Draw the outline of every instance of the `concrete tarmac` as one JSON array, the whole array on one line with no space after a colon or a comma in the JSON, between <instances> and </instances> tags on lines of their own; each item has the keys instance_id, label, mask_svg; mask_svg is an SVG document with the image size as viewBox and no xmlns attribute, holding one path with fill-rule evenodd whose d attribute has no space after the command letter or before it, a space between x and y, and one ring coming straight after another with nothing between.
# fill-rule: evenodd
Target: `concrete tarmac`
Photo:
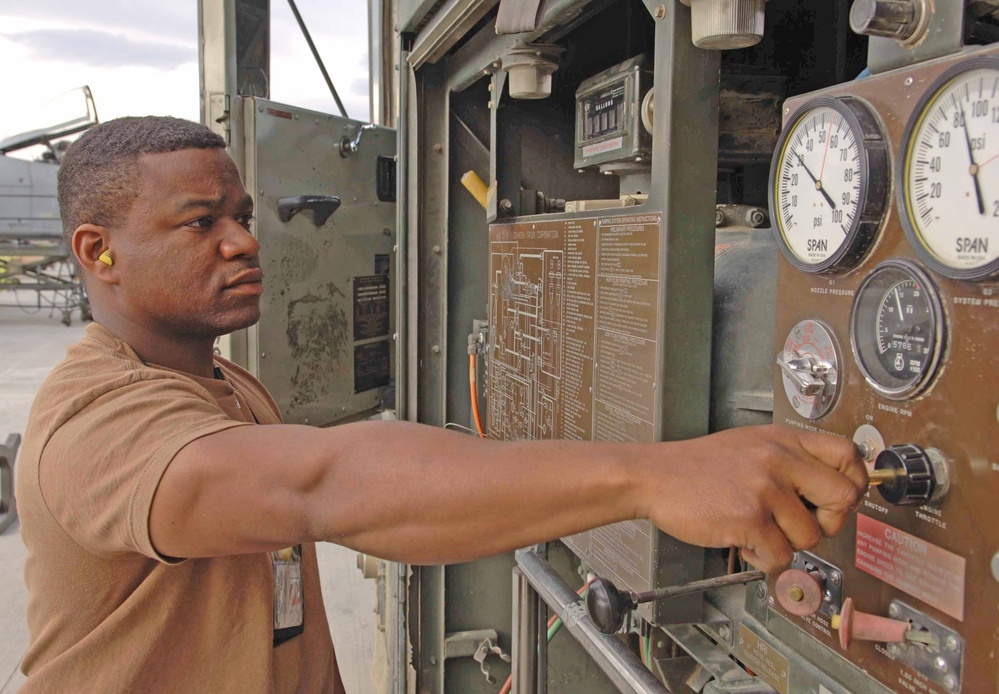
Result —
<instances>
[{"instance_id":1,"label":"concrete tarmac","mask_svg":"<svg viewBox=\"0 0 999 694\"><path fill-rule=\"evenodd\" d=\"M47 310L30 316L15 308L0 306L0 442L6 441L8 433L24 433L31 403L37 390L48 373L65 355L66 348L80 339L85 327L75 313L71 327L62 325L60 313L49 317ZM326 609L343 679L349 693L362 694L374 691L372 668L375 631L375 586L373 581L363 579L355 564L355 552L329 543L317 547ZM23 581L23 567L26 551L19 535L19 527L17 522L0 535L0 694L14 694L25 680L18 667L28 644L28 632L25 618L28 594Z\"/></svg>"}]
</instances>

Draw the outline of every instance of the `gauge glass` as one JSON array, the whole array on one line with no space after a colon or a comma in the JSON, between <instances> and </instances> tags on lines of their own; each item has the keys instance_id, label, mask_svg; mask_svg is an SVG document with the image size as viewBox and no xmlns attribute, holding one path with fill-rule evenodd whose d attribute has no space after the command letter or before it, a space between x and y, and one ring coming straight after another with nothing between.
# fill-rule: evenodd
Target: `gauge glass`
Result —
<instances>
[{"instance_id":1,"label":"gauge glass","mask_svg":"<svg viewBox=\"0 0 999 694\"><path fill-rule=\"evenodd\" d=\"M862 282L854 301L851 332L855 353L864 376L875 389L888 397L901 398L913 396L927 385L937 365L942 341L942 307L937 294L925 273L911 263L896 260L883 263Z\"/></svg>"},{"instance_id":2,"label":"gauge glass","mask_svg":"<svg viewBox=\"0 0 999 694\"><path fill-rule=\"evenodd\" d=\"M821 272L845 262L855 261L866 251L874 231L868 230L865 238L858 234L865 219L876 218L875 229L880 219L887 188L887 170L886 157L879 127L867 108L855 100L820 98L808 103L792 118L776 152L771 177L771 208L783 254L798 268L810 272ZM868 181L873 172L878 176L877 194L870 197ZM871 167L871 148L875 151L876 165Z\"/></svg>"},{"instance_id":3,"label":"gauge glass","mask_svg":"<svg viewBox=\"0 0 999 694\"><path fill-rule=\"evenodd\" d=\"M999 270L999 57L970 61L945 74L935 88L930 90L907 129L899 189L903 191L903 225L921 258L934 269L950 277L969 279L984 277Z\"/></svg>"}]
</instances>

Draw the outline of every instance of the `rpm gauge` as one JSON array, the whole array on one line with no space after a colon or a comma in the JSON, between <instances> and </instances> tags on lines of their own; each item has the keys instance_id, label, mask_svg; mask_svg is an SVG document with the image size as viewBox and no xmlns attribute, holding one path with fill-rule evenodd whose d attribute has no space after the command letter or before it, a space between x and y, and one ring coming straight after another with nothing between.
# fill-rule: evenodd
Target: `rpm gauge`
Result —
<instances>
[{"instance_id":1,"label":"rpm gauge","mask_svg":"<svg viewBox=\"0 0 999 694\"><path fill-rule=\"evenodd\" d=\"M888 185L887 155L880 126L868 107L852 97L837 98L821 97L809 101L791 117L778 145L772 164L769 190L771 217L775 222L775 233L782 252L795 267L806 272L842 272L854 267L868 250L880 225L885 207Z\"/></svg>"},{"instance_id":2,"label":"rpm gauge","mask_svg":"<svg viewBox=\"0 0 999 694\"><path fill-rule=\"evenodd\" d=\"M938 295L925 272L912 263L902 260L890 260L879 265L861 284L856 293L851 315L851 340L854 352L864 377L875 390L891 399L901 399L915 396L929 384L937 368L944 341L943 309Z\"/></svg>"},{"instance_id":3,"label":"rpm gauge","mask_svg":"<svg viewBox=\"0 0 999 694\"><path fill-rule=\"evenodd\" d=\"M980 279L999 272L999 57L984 57L967 61L943 74L922 99L905 131L899 169L899 204L904 229L919 257L937 272L956 279Z\"/></svg>"}]
</instances>

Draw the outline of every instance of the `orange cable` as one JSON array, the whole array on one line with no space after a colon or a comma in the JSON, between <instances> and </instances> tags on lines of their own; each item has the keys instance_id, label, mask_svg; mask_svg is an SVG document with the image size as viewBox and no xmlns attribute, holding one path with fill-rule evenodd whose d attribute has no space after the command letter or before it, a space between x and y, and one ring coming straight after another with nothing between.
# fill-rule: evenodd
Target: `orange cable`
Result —
<instances>
[{"instance_id":1,"label":"orange cable","mask_svg":"<svg viewBox=\"0 0 999 694\"><path fill-rule=\"evenodd\" d=\"M481 421L478 404L477 389L477 379L476 356L474 353L469 355L469 379L471 406L474 420L479 438L487 438Z\"/></svg>"}]
</instances>

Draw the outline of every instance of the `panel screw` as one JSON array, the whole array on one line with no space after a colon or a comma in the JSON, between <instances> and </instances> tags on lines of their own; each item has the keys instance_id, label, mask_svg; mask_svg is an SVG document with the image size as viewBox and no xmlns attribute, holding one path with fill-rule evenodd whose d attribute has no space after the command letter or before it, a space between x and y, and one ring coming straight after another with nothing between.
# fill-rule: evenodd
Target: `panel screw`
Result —
<instances>
[{"instance_id":1,"label":"panel screw","mask_svg":"<svg viewBox=\"0 0 999 694\"><path fill-rule=\"evenodd\" d=\"M665 4L659 4L655 9L654 15L656 19L661 20L666 17L666 8Z\"/></svg>"},{"instance_id":2,"label":"panel screw","mask_svg":"<svg viewBox=\"0 0 999 694\"><path fill-rule=\"evenodd\" d=\"M957 652L960 648L960 644L956 636L951 635L946 637L945 642L945 646L949 651L953 652Z\"/></svg>"},{"instance_id":3,"label":"panel screw","mask_svg":"<svg viewBox=\"0 0 999 694\"><path fill-rule=\"evenodd\" d=\"M511 201L507 199L500 200L500 209L506 212L513 210L513 205Z\"/></svg>"},{"instance_id":4,"label":"panel screw","mask_svg":"<svg viewBox=\"0 0 999 694\"><path fill-rule=\"evenodd\" d=\"M725 641L729 641L731 637L731 628L727 625L721 625L718 630L719 637Z\"/></svg>"},{"instance_id":5,"label":"panel screw","mask_svg":"<svg viewBox=\"0 0 999 694\"><path fill-rule=\"evenodd\" d=\"M437 663L438 662L436 657L432 656L431 656L429 660L430 664L432 665L436 665Z\"/></svg>"},{"instance_id":6,"label":"panel screw","mask_svg":"<svg viewBox=\"0 0 999 694\"><path fill-rule=\"evenodd\" d=\"M957 691L958 687L958 682L956 677L951 674L947 674L943 679L943 683L946 688L950 691Z\"/></svg>"},{"instance_id":7,"label":"panel screw","mask_svg":"<svg viewBox=\"0 0 999 694\"><path fill-rule=\"evenodd\" d=\"M895 604L891 604L888 611L889 617L894 619L899 617L900 612L899 607Z\"/></svg>"},{"instance_id":8,"label":"panel screw","mask_svg":"<svg viewBox=\"0 0 999 694\"><path fill-rule=\"evenodd\" d=\"M442 251L441 246L437 245L435 245L432 250L435 255L440 255Z\"/></svg>"},{"instance_id":9,"label":"panel screw","mask_svg":"<svg viewBox=\"0 0 999 694\"><path fill-rule=\"evenodd\" d=\"M912 85L914 80L913 80L912 76L908 77L904 80L904 85L908 87Z\"/></svg>"},{"instance_id":10,"label":"panel screw","mask_svg":"<svg viewBox=\"0 0 999 694\"><path fill-rule=\"evenodd\" d=\"M888 643L888 651L889 655L893 658L897 657L899 649L898 645L894 643Z\"/></svg>"},{"instance_id":11,"label":"panel screw","mask_svg":"<svg viewBox=\"0 0 999 694\"><path fill-rule=\"evenodd\" d=\"M773 597L770 597L768 600L768 606L772 608L775 606L775 601Z\"/></svg>"},{"instance_id":12,"label":"panel screw","mask_svg":"<svg viewBox=\"0 0 999 694\"><path fill-rule=\"evenodd\" d=\"M999 550L993 556L991 562L991 571L993 576L996 581L999 581ZM997 409L997 419L999 419L999 409Z\"/></svg>"},{"instance_id":13,"label":"panel screw","mask_svg":"<svg viewBox=\"0 0 999 694\"><path fill-rule=\"evenodd\" d=\"M304 418L304 424L309 424L309 418L305 417L307 418Z\"/></svg>"},{"instance_id":14,"label":"panel screw","mask_svg":"<svg viewBox=\"0 0 999 694\"><path fill-rule=\"evenodd\" d=\"M840 586L842 579L842 575L838 572L832 572L830 576L830 583L834 586Z\"/></svg>"},{"instance_id":15,"label":"panel screw","mask_svg":"<svg viewBox=\"0 0 999 694\"><path fill-rule=\"evenodd\" d=\"M432 348L432 353L435 354L439 354L441 350L440 346L438 345L433 345Z\"/></svg>"},{"instance_id":16,"label":"panel screw","mask_svg":"<svg viewBox=\"0 0 999 694\"><path fill-rule=\"evenodd\" d=\"M437 153L441 153L443 151L443 147L441 143L435 143L433 146L433 151Z\"/></svg>"},{"instance_id":17,"label":"panel screw","mask_svg":"<svg viewBox=\"0 0 999 694\"><path fill-rule=\"evenodd\" d=\"M266 352L261 352L261 358L265 358L266 356Z\"/></svg>"},{"instance_id":18,"label":"panel screw","mask_svg":"<svg viewBox=\"0 0 999 694\"><path fill-rule=\"evenodd\" d=\"M948 664L946 660L941 656L937 656L934 660L934 667L939 671L945 673L948 669Z\"/></svg>"}]
</instances>

